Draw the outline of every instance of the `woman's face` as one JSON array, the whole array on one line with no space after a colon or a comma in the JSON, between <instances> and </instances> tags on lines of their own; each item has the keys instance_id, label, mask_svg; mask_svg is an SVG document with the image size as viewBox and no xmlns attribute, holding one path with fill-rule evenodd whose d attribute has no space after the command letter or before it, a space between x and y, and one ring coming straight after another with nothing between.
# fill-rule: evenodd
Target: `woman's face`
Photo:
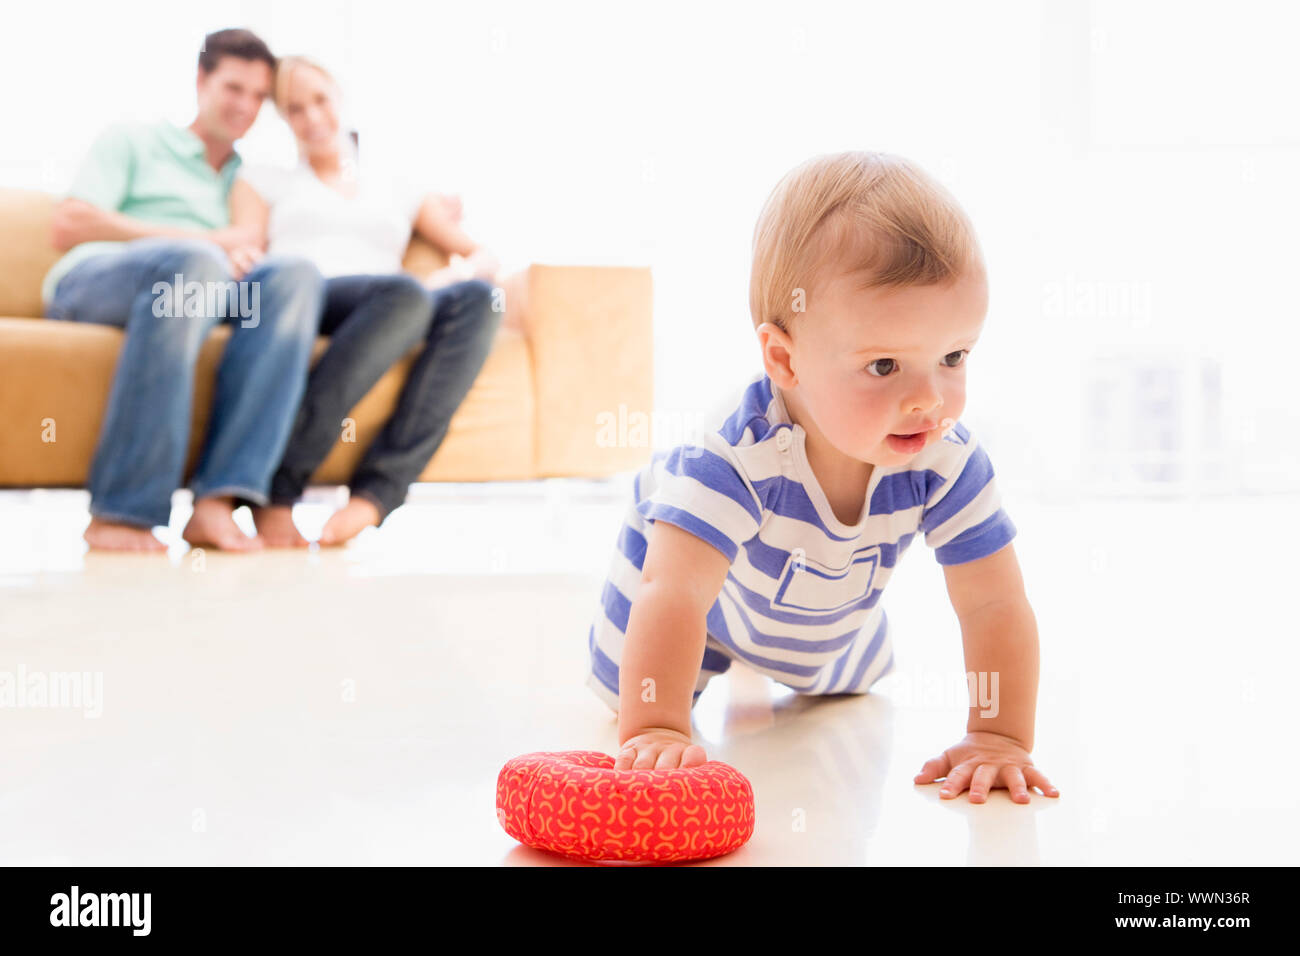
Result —
<instances>
[{"instance_id":1,"label":"woman's face","mask_svg":"<svg viewBox=\"0 0 1300 956\"><path fill-rule=\"evenodd\" d=\"M282 112L297 141L300 152L305 156L333 155L339 151L339 93L335 84L318 70L306 65L300 64L292 68L282 106Z\"/></svg>"}]
</instances>

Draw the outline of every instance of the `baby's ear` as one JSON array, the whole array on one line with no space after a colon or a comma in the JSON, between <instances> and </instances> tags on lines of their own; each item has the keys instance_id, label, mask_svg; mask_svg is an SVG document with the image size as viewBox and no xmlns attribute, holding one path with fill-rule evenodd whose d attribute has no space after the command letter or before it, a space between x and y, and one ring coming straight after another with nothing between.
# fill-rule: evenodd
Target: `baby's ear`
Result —
<instances>
[{"instance_id":1,"label":"baby's ear","mask_svg":"<svg viewBox=\"0 0 1300 956\"><path fill-rule=\"evenodd\" d=\"M756 329L765 370L774 383L780 387L789 388L798 383L791 363L792 357L792 340L788 333L774 323L766 322L759 325Z\"/></svg>"}]
</instances>

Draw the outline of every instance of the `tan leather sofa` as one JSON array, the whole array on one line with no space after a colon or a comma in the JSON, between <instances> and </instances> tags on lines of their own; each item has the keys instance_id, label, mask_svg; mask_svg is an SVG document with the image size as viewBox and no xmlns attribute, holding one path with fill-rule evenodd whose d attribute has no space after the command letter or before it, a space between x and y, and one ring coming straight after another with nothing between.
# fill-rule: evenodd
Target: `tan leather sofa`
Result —
<instances>
[{"instance_id":1,"label":"tan leather sofa","mask_svg":"<svg viewBox=\"0 0 1300 956\"><path fill-rule=\"evenodd\" d=\"M521 480L555 476L599 477L639 467L650 455L647 447L616 447L600 439L598 417L605 412L618 418L622 404L630 414L652 410L652 360L651 277L646 268L534 266L504 281L506 313L491 355L449 428L448 435L420 478L425 481ZM82 487L89 471L123 334L116 328L41 318L40 283L58 254L50 244L50 220L56 197L40 192L0 189L0 487ZM318 484L343 484L391 411L417 349L382 378L354 409L355 441L338 443L312 480ZM218 327L204 345L197 368L189 468L193 468L207 423L217 364L230 330ZM445 261L430 245L414 240L403 264L412 275L426 275ZM328 340L320 338L315 353L318 357Z\"/></svg>"}]
</instances>

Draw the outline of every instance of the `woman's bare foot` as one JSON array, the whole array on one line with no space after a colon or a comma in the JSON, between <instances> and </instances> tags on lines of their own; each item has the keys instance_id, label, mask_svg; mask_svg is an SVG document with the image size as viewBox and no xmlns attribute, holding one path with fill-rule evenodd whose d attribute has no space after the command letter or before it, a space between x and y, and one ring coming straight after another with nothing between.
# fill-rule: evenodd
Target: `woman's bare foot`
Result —
<instances>
[{"instance_id":1,"label":"woman's bare foot","mask_svg":"<svg viewBox=\"0 0 1300 956\"><path fill-rule=\"evenodd\" d=\"M249 538L233 521L233 500L224 496L196 499L192 516L182 533L182 537L194 547L212 547L220 550L239 551L250 551L262 549L262 542L257 538Z\"/></svg>"},{"instance_id":2,"label":"woman's bare foot","mask_svg":"<svg viewBox=\"0 0 1300 956\"><path fill-rule=\"evenodd\" d=\"M300 534L292 518L292 507L284 505L274 505L265 507L256 507L251 509L258 534L268 548L305 548L309 546L309 541Z\"/></svg>"},{"instance_id":3,"label":"woman's bare foot","mask_svg":"<svg viewBox=\"0 0 1300 956\"><path fill-rule=\"evenodd\" d=\"M381 517L375 504L362 496L352 496L346 505L334 513L327 521L321 533L319 541L321 546L338 546L346 543L367 527L377 526Z\"/></svg>"},{"instance_id":4,"label":"woman's bare foot","mask_svg":"<svg viewBox=\"0 0 1300 956\"><path fill-rule=\"evenodd\" d=\"M132 552L158 552L167 550L166 545L155 536L150 529L109 521L93 516L83 535L92 550Z\"/></svg>"}]
</instances>

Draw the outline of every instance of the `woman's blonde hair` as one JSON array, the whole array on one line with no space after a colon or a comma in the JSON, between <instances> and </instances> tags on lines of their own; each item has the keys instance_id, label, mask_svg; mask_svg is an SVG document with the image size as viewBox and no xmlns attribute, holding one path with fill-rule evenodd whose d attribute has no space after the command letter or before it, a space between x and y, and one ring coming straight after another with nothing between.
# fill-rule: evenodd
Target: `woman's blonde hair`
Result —
<instances>
[{"instance_id":1,"label":"woman's blonde hair","mask_svg":"<svg viewBox=\"0 0 1300 956\"><path fill-rule=\"evenodd\" d=\"M803 310L819 283L836 274L862 274L861 288L942 284L956 279L984 262L972 224L952 195L918 166L905 158L881 152L854 151L813 157L787 173L769 195L754 230L750 304L754 326L769 321L788 332L795 313Z\"/></svg>"},{"instance_id":2,"label":"woman's blonde hair","mask_svg":"<svg viewBox=\"0 0 1300 956\"><path fill-rule=\"evenodd\" d=\"M279 58L274 76L273 91L273 100L278 111L283 114L291 76L294 69L298 67L307 67L315 70L322 74L331 85L338 89L339 84L332 74L322 65L318 62L305 56L294 55Z\"/></svg>"}]
</instances>

